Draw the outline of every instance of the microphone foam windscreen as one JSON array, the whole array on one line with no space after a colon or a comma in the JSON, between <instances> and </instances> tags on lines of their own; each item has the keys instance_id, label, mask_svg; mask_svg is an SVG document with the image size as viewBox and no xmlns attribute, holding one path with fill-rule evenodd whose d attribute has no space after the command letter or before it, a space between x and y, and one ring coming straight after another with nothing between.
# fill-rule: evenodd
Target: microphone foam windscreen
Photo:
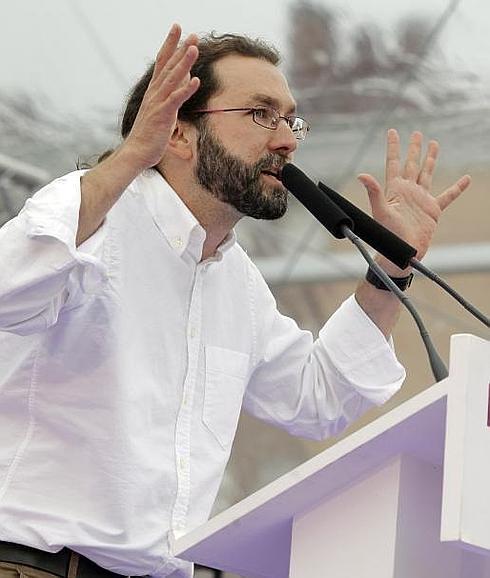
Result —
<instances>
[{"instance_id":1,"label":"microphone foam windscreen","mask_svg":"<svg viewBox=\"0 0 490 578\"><path fill-rule=\"evenodd\" d=\"M409 244L386 228L335 191L320 181L317 186L354 221L355 233L369 245L402 269L404 269L409 266L411 258L417 254L417 250Z\"/></svg>"},{"instance_id":2,"label":"microphone foam windscreen","mask_svg":"<svg viewBox=\"0 0 490 578\"><path fill-rule=\"evenodd\" d=\"M282 170L281 179L286 188L314 215L317 220L329 230L329 232L337 238L344 238L345 236L342 231L342 224L352 229L353 225L352 219L324 194L310 178L297 167L291 163L287 163Z\"/></svg>"}]
</instances>

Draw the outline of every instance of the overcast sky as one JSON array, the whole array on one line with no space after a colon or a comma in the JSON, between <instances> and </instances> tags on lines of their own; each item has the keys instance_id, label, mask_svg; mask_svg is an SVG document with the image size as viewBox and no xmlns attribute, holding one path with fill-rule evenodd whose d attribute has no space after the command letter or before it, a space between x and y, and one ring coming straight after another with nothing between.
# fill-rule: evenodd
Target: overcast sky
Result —
<instances>
[{"instance_id":1,"label":"overcast sky","mask_svg":"<svg viewBox=\"0 0 490 578\"><path fill-rule=\"evenodd\" d=\"M1 91L24 90L60 110L75 110L84 114L96 106L119 111L125 91L153 57L172 22L181 22L185 32L206 32L214 29L220 32L242 32L266 38L285 51L288 30L287 9L289 2L284 0L207 0L139 0L135 1L104 0L2 0L2 27L0 38ZM479 74L486 82L490 77L490 6L486 0L462 0L440 36L440 43L454 67ZM335 7L344 25L365 19L377 24L388 34L394 22L409 11L423 14L434 22L452 2L445 0L411 0L405 3L398 0L318 0L317 3Z\"/></svg>"}]
</instances>

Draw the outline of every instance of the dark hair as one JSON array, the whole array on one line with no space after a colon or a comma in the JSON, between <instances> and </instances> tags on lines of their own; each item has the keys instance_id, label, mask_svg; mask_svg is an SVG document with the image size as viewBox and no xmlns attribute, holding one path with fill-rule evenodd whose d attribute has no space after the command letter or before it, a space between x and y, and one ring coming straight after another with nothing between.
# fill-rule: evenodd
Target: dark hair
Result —
<instances>
[{"instance_id":1,"label":"dark hair","mask_svg":"<svg viewBox=\"0 0 490 578\"><path fill-rule=\"evenodd\" d=\"M217 35L213 33L200 38L198 45L199 56L191 71L191 75L200 78L200 86L197 92L181 106L178 116L181 119L196 123L199 118L189 113L206 106L209 100L220 88L219 80L214 71L214 63L227 55L234 54L265 60L276 66L280 61L279 52L272 46L260 39L253 39L247 36L232 34ZM139 110L142 100L150 82L153 73L154 63L152 63L130 92L128 98L121 125L121 134L124 139L131 130Z\"/></svg>"}]
</instances>

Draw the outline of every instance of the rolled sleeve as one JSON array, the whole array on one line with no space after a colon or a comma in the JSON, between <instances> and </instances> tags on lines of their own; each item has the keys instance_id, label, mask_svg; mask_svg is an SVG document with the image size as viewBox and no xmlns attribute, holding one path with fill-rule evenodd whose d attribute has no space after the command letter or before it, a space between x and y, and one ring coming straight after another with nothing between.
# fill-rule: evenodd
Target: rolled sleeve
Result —
<instances>
[{"instance_id":1,"label":"rolled sleeve","mask_svg":"<svg viewBox=\"0 0 490 578\"><path fill-rule=\"evenodd\" d=\"M80 295L95 293L107 275L102 258L102 250L105 234L104 225L84 243L77 248L76 241L81 194L80 180L82 172L76 171L50 183L28 200L19 215L0 228L0 261L3 265L0 280L0 329L23 334L41 331L56 322L59 312L70 295L70 282L74 282Z\"/></svg>"},{"instance_id":2,"label":"rolled sleeve","mask_svg":"<svg viewBox=\"0 0 490 578\"><path fill-rule=\"evenodd\" d=\"M42 189L33 197L27 201L17 220L17 225L30 238L45 236L58 240L68 251L65 255L66 264L75 261L83 264L92 265L96 268L104 269L100 258L101 249L105 235L105 223L88 239L77 248L76 244L81 196L81 178L85 171L75 171L56 180ZM63 266L63 260L61 260L61 269Z\"/></svg>"},{"instance_id":3,"label":"rolled sleeve","mask_svg":"<svg viewBox=\"0 0 490 578\"><path fill-rule=\"evenodd\" d=\"M338 375L363 397L377 405L383 404L399 390L406 376L405 369L396 358L392 339L387 340L383 334L371 319L365 313L352 294L331 317L320 332L319 339L331 362L335 367Z\"/></svg>"},{"instance_id":4,"label":"rolled sleeve","mask_svg":"<svg viewBox=\"0 0 490 578\"><path fill-rule=\"evenodd\" d=\"M318 339L314 342L311 333L299 329L293 321L278 312L273 298L265 284L258 281L257 317L262 321L263 330L258 340L259 361L251 376L244 398L243 408L258 418L285 429L291 434L314 439L321 439L337 434L373 406L384 404L401 386L405 377L405 370L396 358L393 346L360 307L353 296L347 299L331 317L321 330Z\"/></svg>"}]
</instances>

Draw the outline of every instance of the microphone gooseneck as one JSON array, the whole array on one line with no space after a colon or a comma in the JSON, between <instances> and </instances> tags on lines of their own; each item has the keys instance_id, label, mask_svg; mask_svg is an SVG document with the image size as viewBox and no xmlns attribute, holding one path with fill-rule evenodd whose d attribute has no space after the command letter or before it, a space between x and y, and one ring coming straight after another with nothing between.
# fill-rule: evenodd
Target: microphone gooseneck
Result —
<instances>
[{"instance_id":1,"label":"microphone gooseneck","mask_svg":"<svg viewBox=\"0 0 490 578\"><path fill-rule=\"evenodd\" d=\"M351 231L345 230L345 235L358 249L373 271L383 282L398 298L411 314L419 330L419 332L425 346L433 375L436 381L440 381L448 376L448 371L444 363L439 355L419 314L405 293L395 284L381 267L374 261L365 248L358 236Z\"/></svg>"},{"instance_id":2,"label":"microphone gooseneck","mask_svg":"<svg viewBox=\"0 0 490 578\"><path fill-rule=\"evenodd\" d=\"M433 271L414 258L409 261L412 267L437 284L449 294L469 312L480 321L488 328L490 327L490 319L481 312L454 289L443 279Z\"/></svg>"}]
</instances>

